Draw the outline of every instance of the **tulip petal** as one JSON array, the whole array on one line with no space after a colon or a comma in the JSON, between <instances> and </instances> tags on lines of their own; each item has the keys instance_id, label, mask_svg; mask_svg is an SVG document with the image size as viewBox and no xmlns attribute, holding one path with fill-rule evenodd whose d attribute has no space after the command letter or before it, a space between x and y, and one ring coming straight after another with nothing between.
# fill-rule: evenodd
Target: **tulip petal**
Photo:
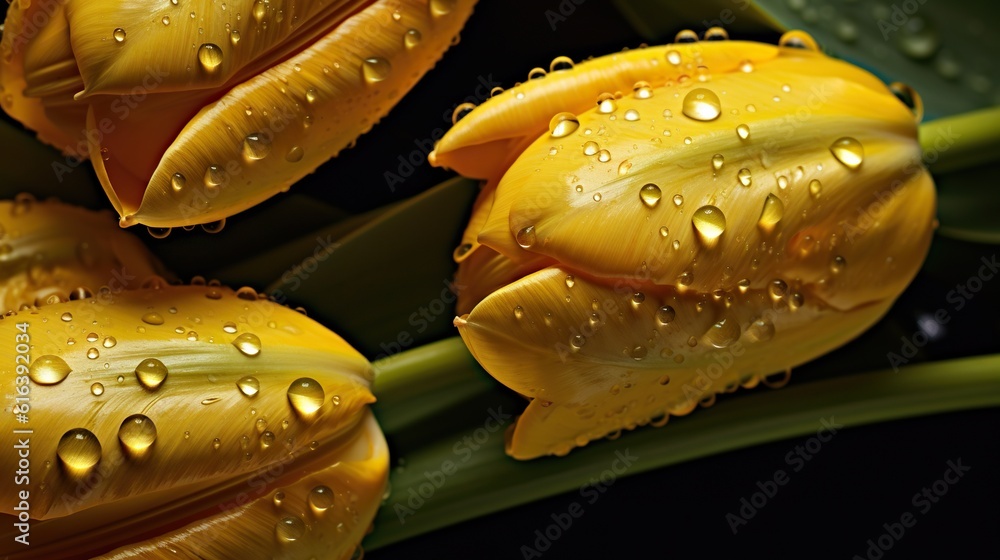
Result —
<instances>
[{"instance_id":1,"label":"tulip petal","mask_svg":"<svg viewBox=\"0 0 1000 560\"><path fill-rule=\"evenodd\" d=\"M352 507L359 515L350 525L355 544L373 516L384 480L386 457L380 435L366 419L372 373L368 362L336 335L302 315L261 298L247 287L236 292L216 286L195 285L108 293L99 298L48 305L33 313L19 313L0 321L0 329L11 341L24 323L31 338L31 404L32 454L40 468L30 479L32 518L46 520L33 526L32 536L50 547L31 551L49 557L82 547L97 553L197 522L169 537L196 549L204 545L199 530L236 518L236 527L260 534L259 524L269 515L305 515L305 502L297 499L318 481L374 462L370 474L352 479L368 489L357 493L377 496L372 501L355 504L345 490L355 482L328 482L340 501L337 517ZM281 488L294 500L286 510L254 505ZM66 438L80 428L90 433L90 447L66 446ZM137 413L145 417L145 432L128 431ZM323 470L341 460L363 462L345 470ZM13 494L0 503L5 513L13 512ZM5 383L14 384L13 366L6 366ZM271 517L271 532L282 517ZM309 547L322 546L308 538Z\"/></svg>"},{"instance_id":2,"label":"tulip petal","mask_svg":"<svg viewBox=\"0 0 1000 560\"><path fill-rule=\"evenodd\" d=\"M814 67L811 63L819 57L859 85L876 90L884 90L884 85L872 76L851 66L809 51L790 52L772 45L741 41L726 41L689 44L675 44L644 48L605 56L579 63L570 70L552 72L543 78L530 80L489 99L459 121L439 142L429 158L432 164L453 169L466 177L489 178L502 173L511 154L521 153L515 146L525 141L532 141L545 131L553 115L566 111L577 114L590 110L602 93L629 93L637 82L645 81L652 87L660 87L683 80L692 80L700 66L711 70L712 77L770 65L790 70L800 77L823 76L829 67Z\"/></svg>"},{"instance_id":3,"label":"tulip petal","mask_svg":"<svg viewBox=\"0 0 1000 560\"><path fill-rule=\"evenodd\" d=\"M710 402L715 395L798 365L845 343L873 324L888 308L892 300L879 301L846 312L832 309L806 292L804 301L792 303L791 297L774 298L765 290L752 290L719 298L668 287L625 283L611 286L571 269L550 266L492 293L469 314L455 322L475 358L500 382L532 399L508 443L508 453L522 460L549 454L561 455L589 441L675 415L687 414L701 402ZM818 334L810 325L823 321L824 331Z\"/></svg>"},{"instance_id":4,"label":"tulip petal","mask_svg":"<svg viewBox=\"0 0 1000 560\"><path fill-rule=\"evenodd\" d=\"M22 307L89 297L103 290L137 289L148 277L167 274L159 262L137 238L120 230L111 212L95 212L49 200L40 202L25 193L13 201L0 201L0 311L15 311Z\"/></svg>"},{"instance_id":5,"label":"tulip petal","mask_svg":"<svg viewBox=\"0 0 1000 560\"><path fill-rule=\"evenodd\" d=\"M778 47L725 41L665 46L603 57L506 91L464 116L440 142L433 162L486 176L496 186L484 223L485 204L475 210L478 250L460 262L458 276L468 285L455 322L472 353L495 378L532 400L509 440L508 452L519 459L567 452L592 440L712 404L717 393L755 384L767 374L782 372L844 344L880 318L921 267L934 228L935 186L921 163L916 124L920 115L867 72L821 55L806 35L789 31ZM584 104L595 88L606 92ZM619 92L636 79L631 95ZM513 154L503 151L514 144L523 147Z\"/></svg>"},{"instance_id":6,"label":"tulip petal","mask_svg":"<svg viewBox=\"0 0 1000 560\"><path fill-rule=\"evenodd\" d=\"M8 31L4 36L7 56L0 68L0 83L10 95L4 109L68 153L90 156L103 187L125 226L141 223L157 227L185 226L218 221L283 191L369 130L443 54L470 14L474 1L392 1L298 2L240 0L223 9L212 3L199 12L166 4L154 10L120 0L116 2L14 3L8 14Z\"/></svg>"}]
</instances>

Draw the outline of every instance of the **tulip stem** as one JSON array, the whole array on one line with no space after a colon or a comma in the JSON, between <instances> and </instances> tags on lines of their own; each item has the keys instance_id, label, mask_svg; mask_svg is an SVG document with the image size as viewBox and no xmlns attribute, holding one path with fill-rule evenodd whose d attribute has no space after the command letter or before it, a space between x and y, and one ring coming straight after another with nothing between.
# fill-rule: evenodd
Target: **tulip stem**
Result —
<instances>
[{"instance_id":1,"label":"tulip stem","mask_svg":"<svg viewBox=\"0 0 1000 560\"><path fill-rule=\"evenodd\" d=\"M936 174L973 167L996 160L1000 151L1000 107L989 108L943 118L924 123L920 126L919 135L924 158L932 172Z\"/></svg>"},{"instance_id":2,"label":"tulip stem","mask_svg":"<svg viewBox=\"0 0 1000 560\"><path fill-rule=\"evenodd\" d=\"M471 397L497 388L497 384L478 364L468 351L460 338L455 337L417 347L374 362L373 366L376 373L373 390L378 400L375 409L380 425L387 434L392 434L406 426L410 426Z\"/></svg>"},{"instance_id":3,"label":"tulip stem","mask_svg":"<svg viewBox=\"0 0 1000 560\"><path fill-rule=\"evenodd\" d=\"M702 457L772 441L815 433L826 420L848 427L943 412L1000 405L1000 355L995 355L913 365L896 374L891 371L845 376L722 400L709 411L701 411L682 418L675 418L663 429L643 428L616 441L595 442L564 457L521 462L506 457L501 431L491 432L484 444L461 454L455 448L485 423L483 417L453 420L457 433L396 458L402 466L392 472L391 493L375 521L375 531L365 540L365 548L371 550L465 520L579 488L610 465L619 451L637 459L624 475L630 475ZM434 360L435 351L419 354L420 348L397 358L396 370L382 370L381 387L385 400L402 400L405 387L416 388L423 379L464 385L473 383L454 366L458 363L455 338L438 344L448 357L443 363L446 374L435 371L435 364L416 365L421 356ZM417 488L428 483L425 473L438 473L448 461L458 470L443 477L431 496L416 504L408 502Z\"/></svg>"}]
</instances>

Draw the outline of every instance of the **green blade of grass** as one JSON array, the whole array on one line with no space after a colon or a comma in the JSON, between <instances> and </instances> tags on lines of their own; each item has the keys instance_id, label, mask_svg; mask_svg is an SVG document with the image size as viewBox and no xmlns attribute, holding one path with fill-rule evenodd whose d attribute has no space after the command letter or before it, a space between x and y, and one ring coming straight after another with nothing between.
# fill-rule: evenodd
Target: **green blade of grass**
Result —
<instances>
[{"instance_id":1,"label":"green blade of grass","mask_svg":"<svg viewBox=\"0 0 1000 560\"><path fill-rule=\"evenodd\" d=\"M686 417L674 419L663 429L643 428L621 440L593 443L564 457L518 462L504 455L502 430L488 431L487 413L464 424L466 432L423 447L400 458L391 478L391 492L375 520L375 530L365 541L365 548L370 550L469 519L582 487L610 465L620 451L638 458L626 474L634 474L714 454L815 432L826 418L848 427L943 412L1000 405L1000 354L917 365L900 370L845 376L719 402L710 412L696 412ZM458 450L458 446L482 428L489 438ZM438 486L430 483L426 473L441 473L451 471ZM434 488L418 501L411 498L423 484Z\"/></svg>"}]
</instances>

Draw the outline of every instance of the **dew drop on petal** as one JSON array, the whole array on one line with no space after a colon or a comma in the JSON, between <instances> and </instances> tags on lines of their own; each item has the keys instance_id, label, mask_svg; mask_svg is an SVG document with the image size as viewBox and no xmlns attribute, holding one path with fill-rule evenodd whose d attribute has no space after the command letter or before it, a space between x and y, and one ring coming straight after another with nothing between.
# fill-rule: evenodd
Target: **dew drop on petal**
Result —
<instances>
[{"instance_id":1,"label":"dew drop on petal","mask_svg":"<svg viewBox=\"0 0 1000 560\"><path fill-rule=\"evenodd\" d=\"M857 140L851 137L842 137L834 142L830 147L830 151L838 161L848 168L853 170L858 168L862 164L864 157L864 152L862 144Z\"/></svg>"},{"instance_id":2,"label":"dew drop on petal","mask_svg":"<svg viewBox=\"0 0 1000 560\"><path fill-rule=\"evenodd\" d=\"M579 126L579 121L573 113L565 112L557 113L550 121L549 126L550 135L554 138L562 138L571 134L577 130Z\"/></svg>"},{"instance_id":3,"label":"dew drop on petal","mask_svg":"<svg viewBox=\"0 0 1000 560\"><path fill-rule=\"evenodd\" d=\"M710 90L705 88L695 88L688 92L684 97L682 109L683 114L692 119L700 121L710 121L718 118L721 113L721 102L717 94Z\"/></svg>"}]
</instances>

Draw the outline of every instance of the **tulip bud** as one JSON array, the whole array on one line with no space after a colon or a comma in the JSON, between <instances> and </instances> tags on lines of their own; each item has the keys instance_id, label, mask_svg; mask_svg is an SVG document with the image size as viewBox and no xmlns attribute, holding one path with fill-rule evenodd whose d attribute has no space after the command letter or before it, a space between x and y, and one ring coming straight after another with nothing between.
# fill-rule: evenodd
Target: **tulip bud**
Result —
<instances>
[{"instance_id":1,"label":"tulip bud","mask_svg":"<svg viewBox=\"0 0 1000 560\"><path fill-rule=\"evenodd\" d=\"M96 212L50 200L38 202L30 194L21 194L13 201L0 201L0 311L14 311L22 307L92 297L103 288L113 292L139 288L143 281L154 275L167 275L162 266L137 238L119 229L111 212Z\"/></svg>"},{"instance_id":2,"label":"tulip bud","mask_svg":"<svg viewBox=\"0 0 1000 560\"><path fill-rule=\"evenodd\" d=\"M927 252L934 224L934 184L920 160L917 130L919 103L907 107L890 89L863 70L821 54L808 34L789 32L778 46L732 41L675 44L608 55L515 87L472 110L444 137L431 157L432 162L487 181L459 250L459 284L471 287L460 296L457 328L482 366L505 385L532 399L508 442L508 452L519 459L565 453L594 439L665 419L714 402L715 395L798 365L846 343L878 320L915 275Z\"/></svg>"},{"instance_id":3,"label":"tulip bud","mask_svg":"<svg viewBox=\"0 0 1000 560\"><path fill-rule=\"evenodd\" d=\"M349 2L231 0L221 8L214 2L160 3L153 7L118 0L14 1L8 12L1 46L0 83L5 93L3 108L49 143L76 157L90 157L103 187L126 226L140 223L158 228L214 222L248 208L284 190L366 133L441 56L470 14L474 0L416 0Z\"/></svg>"},{"instance_id":4,"label":"tulip bud","mask_svg":"<svg viewBox=\"0 0 1000 560\"><path fill-rule=\"evenodd\" d=\"M172 555L208 557L279 556L349 558L371 523L386 484L388 452L381 432L370 413L372 371L368 362L339 337L303 315L262 298L248 287L235 292L218 286L194 285L123 291L106 297L56 303L0 320L0 338L15 346L16 355L0 367L0 390L8 398L2 426L30 447L30 472L0 497L5 519L19 516L18 503L29 503L31 549L14 543L11 522L4 523L2 553L47 558L111 553L115 558ZM0 456L0 466L12 474L21 467L15 453Z\"/></svg>"}]
</instances>

